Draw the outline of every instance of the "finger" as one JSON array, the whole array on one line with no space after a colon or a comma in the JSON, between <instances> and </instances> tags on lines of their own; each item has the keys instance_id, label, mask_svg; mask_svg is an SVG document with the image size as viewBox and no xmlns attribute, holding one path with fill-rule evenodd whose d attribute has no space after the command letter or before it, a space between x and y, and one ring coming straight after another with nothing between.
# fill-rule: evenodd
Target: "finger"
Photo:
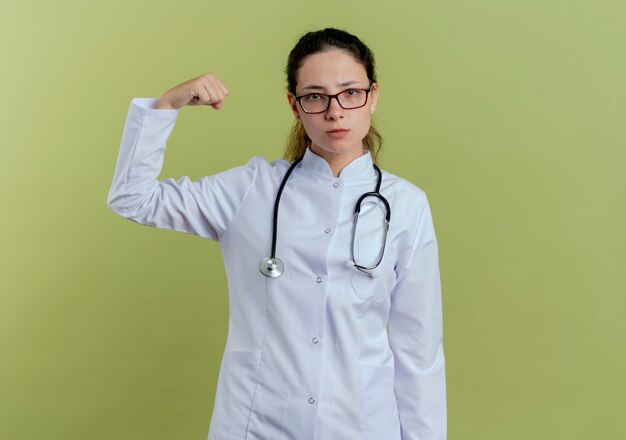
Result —
<instances>
[{"instance_id":1,"label":"finger","mask_svg":"<svg viewBox=\"0 0 626 440\"><path fill-rule=\"evenodd\" d=\"M229 92L228 91L224 84L215 76L214 75L214 79L217 87L223 92L224 96L228 95Z\"/></svg>"},{"instance_id":2,"label":"finger","mask_svg":"<svg viewBox=\"0 0 626 440\"><path fill-rule=\"evenodd\" d=\"M214 90L218 91L221 96L221 99L224 99L227 94L228 96L228 91L221 81L214 75L212 74L205 77L206 81L212 85Z\"/></svg>"},{"instance_id":3,"label":"finger","mask_svg":"<svg viewBox=\"0 0 626 440\"><path fill-rule=\"evenodd\" d=\"M212 105L215 101L214 93L211 93L211 92L207 87L204 81L201 85L204 95L208 98L204 100L203 100L201 104L204 105Z\"/></svg>"},{"instance_id":4,"label":"finger","mask_svg":"<svg viewBox=\"0 0 626 440\"><path fill-rule=\"evenodd\" d=\"M218 91L215 86L210 82L208 82L204 84L207 91L207 92L211 97L212 98L210 102L207 103L211 104L215 104L215 103L223 101L224 97L221 91Z\"/></svg>"},{"instance_id":5,"label":"finger","mask_svg":"<svg viewBox=\"0 0 626 440\"><path fill-rule=\"evenodd\" d=\"M195 105L205 105L210 102L212 97L210 95L208 91L203 87L198 87L195 93L198 95L198 101Z\"/></svg>"}]
</instances>

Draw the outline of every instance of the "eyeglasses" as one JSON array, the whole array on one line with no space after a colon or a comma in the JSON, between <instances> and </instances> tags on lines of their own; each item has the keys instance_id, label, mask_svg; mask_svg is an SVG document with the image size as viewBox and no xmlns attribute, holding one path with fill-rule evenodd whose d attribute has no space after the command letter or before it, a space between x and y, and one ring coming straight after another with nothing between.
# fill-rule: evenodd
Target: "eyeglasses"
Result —
<instances>
[{"instance_id":1,"label":"eyeglasses","mask_svg":"<svg viewBox=\"0 0 626 440\"><path fill-rule=\"evenodd\" d=\"M331 99L335 98L340 106L344 109L355 109L365 106L367 102L368 93L372 90L374 83L367 89L359 89L353 88L347 89L337 94L331 95L319 93L313 93L297 97L292 94L295 100L300 103L302 110L308 114L313 114L326 112L330 106Z\"/></svg>"}]
</instances>

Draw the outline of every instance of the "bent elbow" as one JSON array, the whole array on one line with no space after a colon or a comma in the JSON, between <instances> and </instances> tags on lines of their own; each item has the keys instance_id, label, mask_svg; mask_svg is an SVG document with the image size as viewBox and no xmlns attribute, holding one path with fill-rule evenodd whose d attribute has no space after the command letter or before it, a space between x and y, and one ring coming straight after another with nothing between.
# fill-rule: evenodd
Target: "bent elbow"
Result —
<instances>
[{"instance_id":1,"label":"bent elbow","mask_svg":"<svg viewBox=\"0 0 626 440\"><path fill-rule=\"evenodd\" d=\"M107 207L114 213L120 216L127 218L132 207L128 205L135 197L115 184L109 190L106 201Z\"/></svg>"},{"instance_id":2,"label":"bent elbow","mask_svg":"<svg viewBox=\"0 0 626 440\"><path fill-rule=\"evenodd\" d=\"M120 195L112 194L110 193L107 197L106 203L108 208L114 213L123 217L125 216L125 210L123 204L123 197Z\"/></svg>"},{"instance_id":3,"label":"bent elbow","mask_svg":"<svg viewBox=\"0 0 626 440\"><path fill-rule=\"evenodd\" d=\"M135 221L135 222L152 226L154 223L154 219L160 203L159 199L160 189L158 185L150 191L138 193L133 193L126 191L110 191L107 200L107 207L114 213L124 218Z\"/></svg>"}]
</instances>

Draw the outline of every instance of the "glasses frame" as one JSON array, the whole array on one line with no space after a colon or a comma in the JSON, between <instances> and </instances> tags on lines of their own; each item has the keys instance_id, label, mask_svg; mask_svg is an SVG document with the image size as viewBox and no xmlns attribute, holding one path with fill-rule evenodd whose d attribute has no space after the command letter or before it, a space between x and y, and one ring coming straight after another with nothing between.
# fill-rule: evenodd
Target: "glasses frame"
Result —
<instances>
[{"instance_id":1,"label":"glasses frame","mask_svg":"<svg viewBox=\"0 0 626 440\"><path fill-rule=\"evenodd\" d=\"M326 112L330 107L331 100L334 98L342 109L346 110L350 110L364 107L368 103L369 94L372 90L375 83L370 83L369 88L353 88L355 87L348 88L336 94L312 93L305 94L298 97L291 93L292 96L299 104L304 113L309 114L318 114ZM350 107L346 108L339 102L338 96L350 90L358 90L366 92L366 96L364 104L360 106L356 107ZM324 110L315 112L309 112L305 110L301 102L301 99L312 95L319 95L328 97L328 102L327 106Z\"/></svg>"}]
</instances>

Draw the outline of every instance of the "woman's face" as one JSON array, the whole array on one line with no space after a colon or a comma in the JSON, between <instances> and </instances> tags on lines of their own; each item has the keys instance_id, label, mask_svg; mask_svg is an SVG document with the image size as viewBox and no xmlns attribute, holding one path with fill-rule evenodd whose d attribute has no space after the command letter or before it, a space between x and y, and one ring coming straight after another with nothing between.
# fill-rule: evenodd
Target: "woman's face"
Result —
<instances>
[{"instance_id":1,"label":"woman's face","mask_svg":"<svg viewBox=\"0 0 626 440\"><path fill-rule=\"evenodd\" d=\"M360 108L346 110L339 105L336 99L331 99L330 106L326 112L314 114L306 114L292 96L288 93L288 99L295 117L300 119L308 136L312 142L311 149L317 154L326 158L339 156L355 158L362 155L362 141L369 131L371 119L377 100L377 84L375 84L368 96L366 105ZM370 84L364 67L347 52L339 49L334 49L323 52L319 52L305 57L301 66L296 73L296 96L314 93L335 94L351 88L368 89ZM346 132L333 134L329 131L346 128Z\"/></svg>"}]
</instances>

